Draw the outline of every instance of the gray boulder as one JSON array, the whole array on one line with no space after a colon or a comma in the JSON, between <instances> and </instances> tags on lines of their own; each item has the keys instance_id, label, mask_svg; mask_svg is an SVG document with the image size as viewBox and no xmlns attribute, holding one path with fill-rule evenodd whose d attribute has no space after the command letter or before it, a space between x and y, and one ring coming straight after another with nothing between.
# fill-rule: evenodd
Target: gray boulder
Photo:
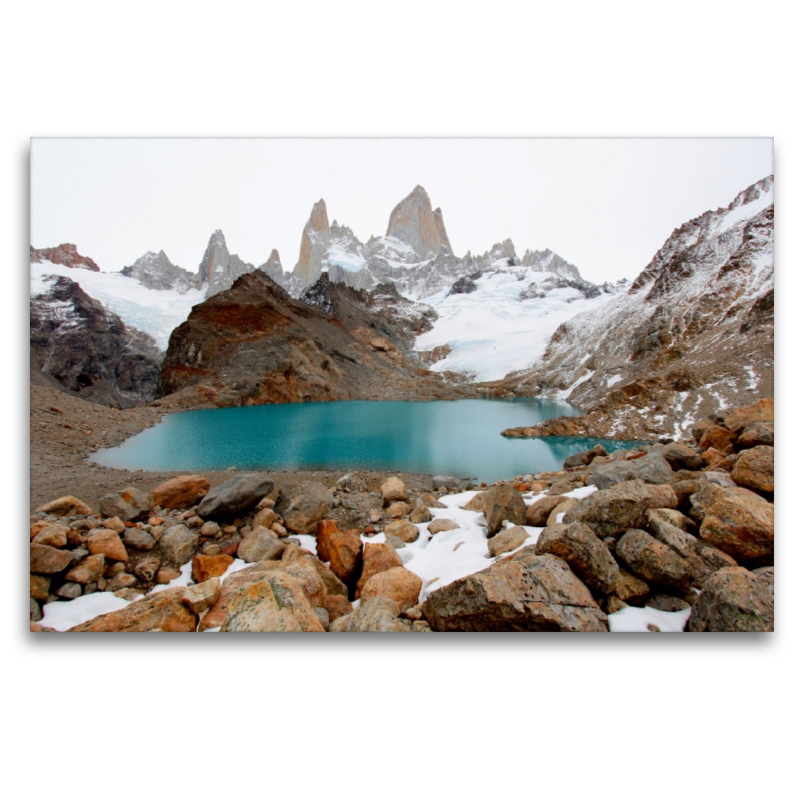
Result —
<instances>
[{"instance_id":1,"label":"gray boulder","mask_svg":"<svg viewBox=\"0 0 800 800\"><path fill-rule=\"evenodd\" d=\"M700 471L706 466L700 455L687 446L676 443L672 443L661 449L660 454L674 471L682 470Z\"/></svg>"},{"instance_id":2,"label":"gray boulder","mask_svg":"<svg viewBox=\"0 0 800 800\"><path fill-rule=\"evenodd\" d=\"M280 557L286 547L273 532L261 527L257 527L245 536L238 546L237 556L246 562L250 563L268 560L274 560Z\"/></svg>"},{"instance_id":3,"label":"gray boulder","mask_svg":"<svg viewBox=\"0 0 800 800\"><path fill-rule=\"evenodd\" d=\"M465 491L470 487L471 483L469 479L465 479L449 476L434 476L431 482L433 491L435 491L443 487L446 489L455 489L459 491Z\"/></svg>"},{"instance_id":4,"label":"gray boulder","mask_svg":"<svg viewBox=\"0 0 800 800\"><path fill-rule=\"evenodd\" d=\"M771 568L761 569L751 572L742 567L729 567L717 571L707 579L700 596L693 606L686 629L693 632L712 631L756 631L761 632L774 630L774 572Z\"/></svg>"},{"instance_id":5,"label":"gray boulder","mask_svg":"<svg viewBox=\"0 0 800 800\"><path fill-rule=\"evenodd\" d=\"M232 478L220 485L211 489L205 496L198 507L197 512L201 518L206 519L232 517L248 511L272 491L274 483L269 477L256 473L246 473Z\"/></svg>"},{"instance_id":6,"label":"gray boulder","mask_svg":"<svg viewBox=\"0 0 800 800\"><path fill-rule=\"evenodd\" d=\"M275 508L283 516L285 527L292 532L300 534L310 534L314 532L316 523L326 517L333 505L333 498L328 490L322 483L315 481L293 481L283 485L279 493Z\"/></svg>"},{"instance_id":7,"label":"gray boulder","mask_svg":"<svg viewBox=\"0 0 800 800\"><path fill-rule=\"evenodd\" d=\"M100 499L99 503L100 513L108 517L118 517L123 520L132 521L138 521L147 518L153 505L152 498L150 494L135 487L128 487L120 492L107 494Z\"/></svg>"},{"instance_id":8,"label":"gray boulder","mask_svg":"<svg viewBox=\"0 0 800 800\"><path fill-rule=\"evenodd\" d=\"M526 507L521 495L511 486L506 483L491 487L484 494L484 512L488 525L488 536L492 536L500 530L503 521L507 520L515 525L525 525Z\"/></svg>"},{"instance_id":9,"label":"gray boulder","mask_svg":"<svg viewBox=\"0 0 800 800\"><path fill-rule=\"evenodd\" d=\"M178 524L166 529L159 543L162 553L169 562L179 566L184 564L191 560L196 552L200 536L198 532L191 530L183 524Z\"/></svg>"},{"instance_id":10,"label":"gray boulder","mask_svg":"<svg viewBox=\"0 0 800 800\"><path fill-rule=\"evenodd\" d=\"M337 480L336 485L336 489L341 492L351 493L352 492L367 492L367 484L354 473L347 473Z\"/></svg>"},{"instance_id":11,"label":"gray boulder","mask_svg":"<svg viewBox=\"0 0 800 800\"><path fill-rule=\"evenodd\" d=\"M622 460L601 464L592 468L587 479L588 484L596 485L600 489L606 489L620 483L640 479L646 483L656 485L668 483L673 476L673 471L669 464L659 452L653 452L641 458L633 460Z\"/></svg>"}]
</instances>

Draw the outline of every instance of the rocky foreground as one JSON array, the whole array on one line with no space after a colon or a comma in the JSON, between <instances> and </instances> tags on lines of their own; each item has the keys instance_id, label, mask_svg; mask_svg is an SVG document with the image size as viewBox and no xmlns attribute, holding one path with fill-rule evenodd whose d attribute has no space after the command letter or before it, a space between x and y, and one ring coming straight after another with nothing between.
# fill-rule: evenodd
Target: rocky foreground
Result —
<instances>
[{"instance_id":1,"label":"rocky foreground","mask_svg":"<svg viewBox=\"0 0 800 800\"><path fill-rule=\"evenodd\" d=\"M266 474L236 475L213 489L203 475L179 476L146 491L132 487L101 497L98 513L74 496L64 496L43 505L30 517L30 630L49 630L47 616L70 602L105 610L68 628L72 631L602 631L625 629L618 623L639 611L661 612L691 631L765 631L774 630L774 421L772 400L765 399L694 426L692 441L608 454L601 446L569 458L559 472L524 476L470 493L458 478L433 477L431 492L411 492L400 478L390 477L374 492L355 474L344 475L331 487L314 480L286 482L277 490ZM437 548L447 557L436 565L443 577L422 577L404 565L422 563L419 553ZM470 568L476 561L456 562L467 552L479 552L487 569Z\"/></svg>"}]
</instances>

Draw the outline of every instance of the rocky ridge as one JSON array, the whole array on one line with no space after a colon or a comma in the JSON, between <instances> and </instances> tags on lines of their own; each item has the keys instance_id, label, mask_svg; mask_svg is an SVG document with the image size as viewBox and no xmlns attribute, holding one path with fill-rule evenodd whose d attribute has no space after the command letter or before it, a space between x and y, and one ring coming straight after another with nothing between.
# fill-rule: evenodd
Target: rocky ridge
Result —
<instances>
[{"instance_id":1,"label":"rocky ridge","mask_svg":"<svg viewBox=\"0 0 800 800\"><path fill-rule=\"evenodd\" d=\"M173 264L162 249L159 253L148 252L135 261L133 265L125 266L120 273L135 280L148 289L159 291L175 290L180 293L184 293L190 289L198 289L203 285L199 274L193 274Z\"/></svg>"},{"instance_id":2,"label":"rocky ridge","mask_svg":"<svg viewBox=\"0 0 800 800\"><path fill-rule=\"evenodd\" d=\"M571 457L559 472L524 476L464 495L458 479L433 477L433 491L413 493L397 476L386 479L375 492L355 474L344 475L331 487L317 481L287 482L278 491L267 474L239 474L212 489L203 475L178 476L146 491L132 487L101 497L98 513L74 496L63 496L41 506L31 517L31 630L51 630L47 618L72 631L444 631L453 630L596 631L641 629L647 619L647 630L762 631L774 630L774 476L772 403L765 398L724 418L701 421L688 441L608 454L600 447ZM488 552L489 566L449 580L439 588L414 572L417 555L441 544L455 561L470 520ZM461 511L453 504L469 499ZM423 551L413 549L424 538Z\"/></svg>"},{"instance_id":3,"label":"rocky ridge","mask_svg":"<svg viewBox=\"0 0 800 800\"><path fill-rule=\"evenodd\" d=\"M99 267L91 258L79 255L76 245L66 243L56 247L37 249L30 245L30 259L31 263L42 263L48 261L55 264L64 265L71 268L82 269L98 272L100 271Z\"/></svg>"}]
</instances>

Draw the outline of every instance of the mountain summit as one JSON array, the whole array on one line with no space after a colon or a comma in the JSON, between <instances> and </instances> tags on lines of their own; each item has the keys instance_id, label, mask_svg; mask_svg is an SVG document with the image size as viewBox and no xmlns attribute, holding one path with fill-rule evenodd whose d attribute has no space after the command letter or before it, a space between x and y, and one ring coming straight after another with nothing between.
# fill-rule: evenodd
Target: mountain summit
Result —
<instances>
[{"instance_id":1,"label":"mountain summit","mask_svg":"<svg viewBox=\"0 0 800 800\"><path fill-rule=\"evenodd\" d=\"M433 210L428 194L422 186L417 185L413 191L394 208L390 216L386 236L391 236L410 246L422 260L434 257L440 253L453 254L444 226L441 208Z\"/></svg>"}]
</instances>

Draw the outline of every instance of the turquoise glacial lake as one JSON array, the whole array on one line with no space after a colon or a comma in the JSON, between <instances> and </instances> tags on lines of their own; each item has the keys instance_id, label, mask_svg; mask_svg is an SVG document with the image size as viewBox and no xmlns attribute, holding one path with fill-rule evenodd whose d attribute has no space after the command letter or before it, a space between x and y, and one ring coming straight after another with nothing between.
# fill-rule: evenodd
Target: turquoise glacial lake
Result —
<instances>
[{"instance_id":1,"label":"turquoise glacial lake","mask_svg":"<svg viewBox=\"0 0 800 800\"><path fill-rule=\"evenodd\" d=\"M488 482L536 472L560 469L566 457L600 443L611 451L634 443L577 437L550 437L542 439L508 439L500 435L505 428L529 425L560 415L579 416L580 410L562 402L525 398L416 402L394 401L349 401L269 405L189 411L167 415L159 424L132 437L119 447L98 451L92 459L103 466L132 470L169 471L224 470L232 466L240 470L304 471L361 469L448 475Z\"/></svg>"}]
</instances>

